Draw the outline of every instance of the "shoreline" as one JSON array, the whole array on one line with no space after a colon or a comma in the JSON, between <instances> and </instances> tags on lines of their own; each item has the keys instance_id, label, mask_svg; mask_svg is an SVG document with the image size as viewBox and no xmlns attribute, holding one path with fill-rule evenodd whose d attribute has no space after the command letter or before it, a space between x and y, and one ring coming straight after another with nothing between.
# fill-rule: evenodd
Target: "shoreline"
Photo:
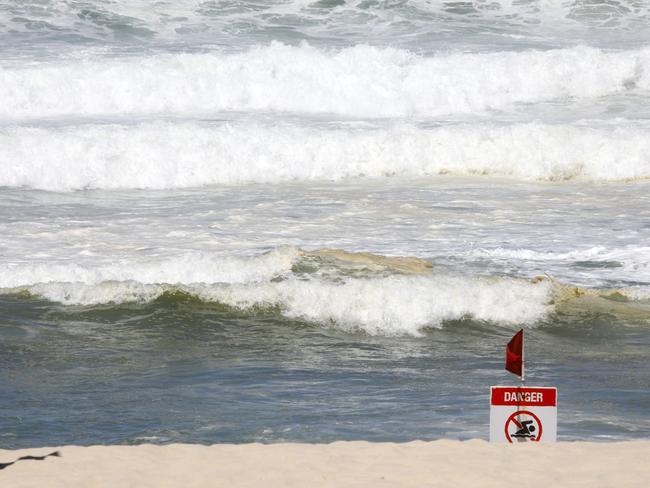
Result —
<instances>
[{"instance_id":1,"label":"shoreline","mask_svg":"<svg viewBox=\"0 0 650 488\"><path fill-rule=\"evenodd\" d=\"M569 487L645 487L650 485L650 469L646 466L650 453L650 441L596 442L562 442L554 444L516 445L491 444L483 440L438 440L401 443L372 443L364 441L339 441L329 444L218 444L210 445L188 444L121 446L70 446L0 451L0 463L7 463L25 455L42 456L58 450L61 457L49 457L41 461L24 459L0 471L0 485L16 487L128 487L215 487L378 487L494 487L513 486L542 487L554 486Z\"/></svg>"}]
</instances>

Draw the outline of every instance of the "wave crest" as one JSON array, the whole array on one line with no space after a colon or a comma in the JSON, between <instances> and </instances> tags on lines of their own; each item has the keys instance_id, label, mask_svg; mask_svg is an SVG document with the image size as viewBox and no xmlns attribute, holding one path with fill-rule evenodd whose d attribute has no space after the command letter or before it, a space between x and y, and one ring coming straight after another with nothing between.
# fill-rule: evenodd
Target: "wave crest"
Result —
<instances>
[{"instance_id":1,"label":"wave crest","mask_svg":"<svg viewBox=\"0 0 650 488\"><path fill-rule=\"evenodd\" d=\"M271 126L258 123L234 123L216 124L154 122L128 126L110 124L55 128L16 127L0 129L0 186L33 188L57 191L135 188L168 189L219 184L270 183L298 180L339 179L348 177L423 176L442 174L471 175L489 175L529 180L577 180L608 181L650 178L650 126L641 122L630 122L614 128L599 124L559 125L537 123L517 124L460 124L429 128L399 124L386 128L336 128L322 129L278 124Z\"/></svg>"},{"instance_id":2,"label":"wave crest","mask_svg":"<svg viewBox=\"0 0 650 488\"><path fill-rule=\"evenodd\" d=\"M26 288L29 292L49 300L71 305L94 305L110 303L139 302L151 301L168 293L185 293L207 302L214 302L245 311L276 307L284 317L351 330L362 330L371 334L420 334L424 327L440 327L444 321L466 318L510 324L535 322L545 315L549 306L549 284L534 284L521 280L501 278L467 278L448 276L389 276L376 278L347 278L338 283L314 279L305 280L293 278L278 282L243 284L148 285L135 282L105 282L95 285L76 283L55 283L39 284Z\"/></svg>"},{"instance_id":3,"label":"wave crest","mask_svg":"<svg viewBox=\"0 0 650 488\"><path fill-rule=\"evenodd\" d=\"M554 312L566 315L601 313L650 320L647 289L591 290L566 285L547 278L530 280L504 277L466 276L439 272L426 261L411 257L393 257L328 249L314 251L286 248L245 260L236 260L211 268L223 270L203 282L191 281L183 283L180 279L206 278L211 269L191 270L197 274L183 276L170 268L165 276L176 276L168 283L152 281L164 275L153 276L144 270L132 272L130 280L100 279L101 274L87 275L87 281L62 281L63 276L80 278L76 272L65 276L59 268L49 269L49 279L8 287L12 282L4 281L0 293L25 292L67 305L89 306L135 302L146 303L167 296L183 294L202 302L219 304L248 313L270 309L287 318L349 330L361 330L371 334L421 334L426 327L441 327L445 322L470 319L510 326L535 325ZM222 272L244 264L241 274ZM35 279L32 275L18 273L22 280ZM249 273L256 266L263 268L259 273Z\"/></svg>"},{"instance_id":4,"label":"wave crest","mask_svg":"<svg viewBox=\"0 0 650 488\"><path fill-rule=\"evenodd\" d=\"M443 55L425 57L403 50L360 45L333 52L320 50L305 44L296 48L275 42L235 54L173 54L136 58L80 59L0 68L0 118L27 119L68 116L99 116L169 114L206 114L223 111L275 111L368 118L381 117L428 117L510 109L516 104L545 102L570 98L589 99L622 93L634 89L650 89L650 49L611 52L585 47L544 51L505 52Z\"/></svg>"}]
</instances>

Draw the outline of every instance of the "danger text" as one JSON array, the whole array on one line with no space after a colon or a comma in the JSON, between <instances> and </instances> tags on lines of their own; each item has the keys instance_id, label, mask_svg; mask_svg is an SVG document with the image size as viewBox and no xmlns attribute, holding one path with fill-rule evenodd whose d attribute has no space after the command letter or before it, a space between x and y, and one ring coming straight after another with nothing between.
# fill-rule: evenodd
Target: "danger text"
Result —
<instances>
[{"instance_id":1,"label":"danger text","mask_svg":"<svg viewBox=\"0 0 650 488\"><path fill-rule=\"evenodd\" d=\"M543 403L543 392L532 392L528 391L524 392L508 391L504 391L504 400L507 402L515 402L538 403Z\"/></svg>"}]
</instances>

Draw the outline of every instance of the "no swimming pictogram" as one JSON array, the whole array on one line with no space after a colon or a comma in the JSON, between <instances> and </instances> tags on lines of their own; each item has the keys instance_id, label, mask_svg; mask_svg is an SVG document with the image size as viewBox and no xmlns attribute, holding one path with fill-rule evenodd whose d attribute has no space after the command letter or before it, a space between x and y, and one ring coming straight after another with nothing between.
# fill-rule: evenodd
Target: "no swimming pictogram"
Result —
<instances>
[{"instance_id":1,"label":"no swimming pictogram","mask_svg":"<svg viewBox=\"0 0 650 488\"><path fill-rule=\"evenodd\" d=\"M516 441L519 442L538 442L542 439L543 428L542 423L537 415L529 411L521 411L513 412L508 418L505 424L505 436L508 442L512 443Z\"/></svg>"}]
</instances>

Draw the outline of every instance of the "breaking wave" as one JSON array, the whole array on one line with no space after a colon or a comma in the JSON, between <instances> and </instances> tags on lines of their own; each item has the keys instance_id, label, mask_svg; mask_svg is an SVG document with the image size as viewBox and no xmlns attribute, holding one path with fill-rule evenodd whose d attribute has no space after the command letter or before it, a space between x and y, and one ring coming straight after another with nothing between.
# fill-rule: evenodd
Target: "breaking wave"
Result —
<instances>
[{"instance_id":1,"label":"breaking wave","mask_svg":"<svg viewBox=\"0 0 650 488\"><path fill-rule=\"evenodd\" d=\"M533 325L554 312L627 314L647 320L650 316L649 294L645 289L619 290L586 290L558 283L548 278L526 279L490 276L469 276L439 272L427 261L409 257L389 257L365 253L350 253L339 250L321 250L309 252L293 248L282 248L257 257L232 260L210 267L193 266L190 274L171 267L155 274L147 267L118 267L111 273L100 270L81 270L76 266L32 269L30 274L29 265L3 268L0 293L24 292L67 305L97 305L150 302L165 296L184 294L206 303L215 303L248 313L264 310L276 311L285 317L348 330L361 330L370 334L420 334L424 328L441 326L448 321L470 319L508 325Z\"/></svg>"},{"instance_id":2,"label":"breaking wave","mask_svg":"<svg viewBox=\"0 0 650 488\"><path fill-rule=\"evenodd\" d=\"M613 127L585 122L581 124L459 124L428 128L407 124L369 128L319 128L279 123L274 125L249 122L211 124L207 123L144 122L133 126L97 124L54 128L18 127L0 128L0 186L33 188L60 191L95 188L100 189L140 188L165 189L221 184L327 179L334 180L348 177L421 176L444 174L469 175L489 175L529 180L571 180L608 181L650 178L650 126L642 122L630 122Z\"/></svg>"},{"instance_id":3,"label":"breaking wave","mask_svg":"<svg viewBox=\"0 0 650 488\"><path fill-rule=\"evenodd\" d=\"M314 114L333 114L354 118L437 116L512 109L515 105L571 99L590 99L650 88L650 49L611 52L589 47L580 47L543 51L503 52L422 56L406 50L359 45L335 51L320 50L308 45L292 46L274 42L267 46L254 48L242 53L162 54L143 57L98 59L84 56L48 63L6 64L0 71L0 117L11 120L71 116L125 116L161 114L208 114L224 111L274 111Z\"/></svg>"},{"instance_id":4,"label":"breaking wave","mask_svg":"<svg viewBox=\"0 0 650 488\"><path fill-rule=\"evenodd\" d=\"M351 330L362 330L371 334L419 334L424 327L440 327L444 321L468 318L507 324L530 323L541 319L550 310L549 284L534 284L521 280L502 278L467 278L441 275L437 276L393 276L369 278L345 278L336 283L326 280L289 278L283 281L239 284L152 285L135 282L105 282L94 285L78 283L55 283L39 284L26 288L30 293L53 301L71 305L95 305L99 304L150 301L167 294L181 292L207 302L213 302L245 311L254 311L260 309L277 309L284 317Z\"/></svg>"}]
</instances>

